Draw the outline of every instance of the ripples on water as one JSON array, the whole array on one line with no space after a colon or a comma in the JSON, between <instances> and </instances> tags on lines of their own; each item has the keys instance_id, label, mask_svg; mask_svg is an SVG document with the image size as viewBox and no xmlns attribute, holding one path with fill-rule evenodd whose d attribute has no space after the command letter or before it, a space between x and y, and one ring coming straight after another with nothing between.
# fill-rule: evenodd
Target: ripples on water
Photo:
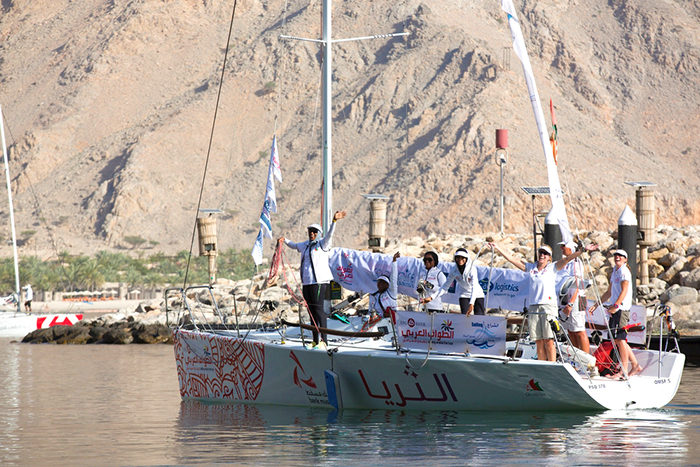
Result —
<instances>
[{"instance_id":1,"label":"ripples on water","mask_svg":"<svg viewBox=\"0 0 700 467\"><path fill-rule=\"evenodd\" d=\"M700 397L697 393L700 368L687 368L678 394L672 404L661 410L607 412L599 414L565 414L367 411L330 412L325 410L268 406L207 404L180 401L171 346L93 346L17 345L0 339L0 466L109 466L233 464L238 465L473 465L691 465L700 462Z\"/></svg>"}]
</instances>

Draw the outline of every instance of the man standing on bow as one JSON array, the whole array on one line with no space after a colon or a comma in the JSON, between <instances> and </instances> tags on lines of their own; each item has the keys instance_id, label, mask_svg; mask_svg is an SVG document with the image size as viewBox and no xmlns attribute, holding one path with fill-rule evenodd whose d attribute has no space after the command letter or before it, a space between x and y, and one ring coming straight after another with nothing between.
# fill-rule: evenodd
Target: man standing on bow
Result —
<instances>
[{"instance_id":1,"label":"man standing on bow","mask_svg":"<svg viewBox=\"0 0 700 467\"><path fill-rule=\"evenodd\" d=\"M327 327L327 319L324 309L324 304L327 286L333 278L329 263L329 259L332 246L332 238L337 220L346 218L346 211L336 211L331 225L325 237L319 238L323 228L318 224L312 224L307 227L309 241L297 243L292 242L282 237L277 242L283 242L289 247L295 249L301 253L300 271L303 288L303 295L316 328ZM327 338L325 334L321 334L320 340L318 330L313 330L314 347L325 349L327 344Z\"/></svg>"}]
</instances>

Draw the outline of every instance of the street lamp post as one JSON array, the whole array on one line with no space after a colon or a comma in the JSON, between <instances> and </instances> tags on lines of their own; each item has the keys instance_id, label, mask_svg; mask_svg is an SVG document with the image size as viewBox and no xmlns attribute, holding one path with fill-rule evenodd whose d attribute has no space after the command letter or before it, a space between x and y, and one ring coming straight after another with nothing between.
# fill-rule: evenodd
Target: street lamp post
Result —
<instances>
[{"instance_id":1,"label":"street lamp post","mask_svg":"<svg viewBox=\"0 0 700 467\"><path fill-rule=\"evenodd\" d=\"M507 149L508 143L508 130L504 129L496 129L496 146L495 161L500 167L500 196L499 201L500 223L500 234L504 235L504 197L503 193L504 179L504 167L507 163L508 153Z\"/></svg>"}]
</instances>

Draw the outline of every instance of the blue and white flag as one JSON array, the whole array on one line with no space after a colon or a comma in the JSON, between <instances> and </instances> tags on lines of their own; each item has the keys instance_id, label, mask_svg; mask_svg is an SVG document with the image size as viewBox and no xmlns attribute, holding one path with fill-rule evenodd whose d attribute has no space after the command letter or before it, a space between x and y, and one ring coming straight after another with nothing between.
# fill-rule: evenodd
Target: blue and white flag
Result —
<instances>
[{"instance_id":1,"label":"blue and white flag","mask_svg":"<svg viewBox=\"0 0 700 467\"><path fill-rule=\"evenodd\" d=\"M269 205L269 200L265 200L259 221L261 225L261 232L268 238L272 239L271 222L270 212Z\"/></svg>"},{"instance_id":2,"label":"blue and white flag","mask_svg":"<svg viewBox=\"0 0 700 467\"><path fill-rule=\"evenodd\" d=\"M277 206L276 197L273 174L271 168L270 169L268 176L266 191L265 199L265 203L269 211L275 213L277 212Z\"/></svg>"},{"instance_id":3,"label":"blue and white flag","mask_svg":"<svg viewBox=\"0 0 700 467\"><path fill-rule=\"evenodd\" d=\"M563 241L567 242L573 239L566 214L561 186L553 153L535 80L520 26L512 0L501 0L502 9L507 13L513 42L513 49L521 62L538 130L546 161L552 207L557 214L558 222L561 232Z\"/></svg>"},{"instance_id":4,"label":"blue and white flag","mask_svg":"<svg viewBox=\"0 0 700 467\"><path fill-rule=\"evenodd\" d=\"M263 254L263 229L261 228L256 239L254 246L252 250L251 254L257 267L262 264Z\"/></svg>"},{"instance_id":5,"label":"blue and white flag","mask_svg":"<svg viewBox=\"0 0 700 467\"><path fill-rule=\"evenodd\" d=\"M261 227L252 252L253 257L256 265L260 265L262 261L263 236L272 239L271 213L277 213L277 206L274 179L282 182L281 169L277 147L276 134L273 139L270 157L265 197L263 206L259 220Z\"/></svg>"}]
</instances>

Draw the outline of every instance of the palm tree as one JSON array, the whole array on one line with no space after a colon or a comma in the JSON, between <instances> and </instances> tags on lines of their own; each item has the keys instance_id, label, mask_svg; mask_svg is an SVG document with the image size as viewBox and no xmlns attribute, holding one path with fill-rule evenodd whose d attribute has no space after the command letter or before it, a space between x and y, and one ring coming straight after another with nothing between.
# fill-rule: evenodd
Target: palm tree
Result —
<instances>
[{"instance_id":1,"label":"palm tree","mask_svg":"<svg viewBox=\"0 0 700 467\"><path fill-rule=\"evenodd\" d=\"M93 291L102 286L105 281L100 269L101 269L100 265L97 259L91 258L81 264L80 267L81 284L86 288Z\"/></svg>"}]
</instances>

